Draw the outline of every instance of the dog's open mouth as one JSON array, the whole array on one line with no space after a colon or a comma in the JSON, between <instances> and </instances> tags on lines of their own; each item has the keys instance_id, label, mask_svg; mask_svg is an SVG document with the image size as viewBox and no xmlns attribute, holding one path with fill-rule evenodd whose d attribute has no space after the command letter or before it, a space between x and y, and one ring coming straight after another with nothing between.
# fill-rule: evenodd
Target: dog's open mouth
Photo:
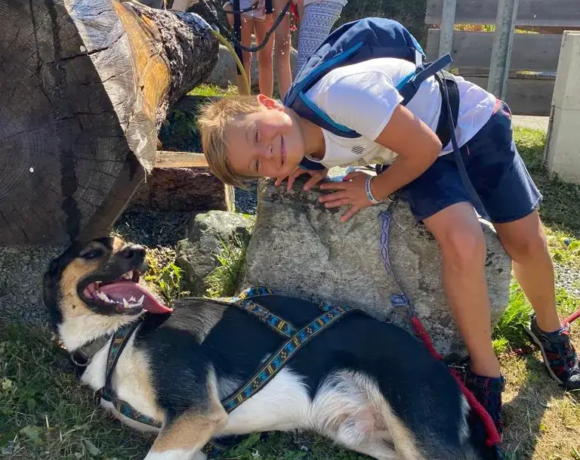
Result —
<instances>
[{"instance_id":1,"label":"dog's open mouth","mask_svg":"<svg viewBox=\"0 0 580 460\"><path fill-rule=\"evenodd\" d=\"M118 313L133 314L137 313L143 309L152 313L168 313L173 311L160 302L143 286L138 284L140 277L140 272L135 270L125 274L113 281L96 281L89 284L84 288L83 293L86 301L98 307L108 310L113 309Z\"/></svg>"}]
</instances>

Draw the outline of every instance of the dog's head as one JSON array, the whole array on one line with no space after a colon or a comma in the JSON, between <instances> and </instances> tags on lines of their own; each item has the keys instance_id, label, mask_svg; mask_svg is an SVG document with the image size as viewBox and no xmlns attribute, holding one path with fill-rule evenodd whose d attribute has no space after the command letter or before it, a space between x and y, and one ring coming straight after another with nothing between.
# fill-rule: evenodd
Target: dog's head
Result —
<instances>
[{"instance_id":1,"label":"dog's head","mask_svg":"<svg viewBox=\"0 0 580 460\"><path fill-rule=\"evenodd\" d=\"M144 247L133 244L126 244L120 237L96 239L84 246L73 245L57 258L53 260L44 276L44 301L50 313L52 325L56 330L67 321L79 319L86 323L99 324L112 326L127 321L145 311L156 313L164 313L172 311L162 304L145 288L139 284L140 274L147 269L145 260L146 252Z\"/></svg>"}]
</instances>

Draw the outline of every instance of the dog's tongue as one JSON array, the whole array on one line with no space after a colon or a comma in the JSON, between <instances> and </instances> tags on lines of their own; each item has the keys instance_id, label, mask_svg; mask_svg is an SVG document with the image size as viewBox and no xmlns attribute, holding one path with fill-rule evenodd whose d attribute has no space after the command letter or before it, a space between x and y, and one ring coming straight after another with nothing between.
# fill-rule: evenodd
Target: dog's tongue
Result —
<instances>
[{"instance_id":1,"label":"dog's tongue","mask_svg":"<svg viewBox=\"0 0 580 460\"><path fill-rule=\"evenodd\" d=\"M171 313L173 310L162 304L143 287L135 282L120 282L101 286L100 290L111 299L123 303L123 299L126 299L130 303L131 296L138 300L143 296L144 296L142 307L149 312L154 313Z\"/></svg>"}]
</instances>

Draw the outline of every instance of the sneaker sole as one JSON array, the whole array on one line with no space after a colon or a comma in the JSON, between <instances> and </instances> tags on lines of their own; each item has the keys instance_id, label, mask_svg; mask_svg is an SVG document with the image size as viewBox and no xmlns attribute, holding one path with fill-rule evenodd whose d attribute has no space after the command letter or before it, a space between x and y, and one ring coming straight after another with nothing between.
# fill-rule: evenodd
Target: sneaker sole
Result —
<instances>
[{"instance_id":1,"label":"sneaker sole","mask_svg":"<svg viewBox=\"0 0 580 460\"><path fill-rule=\"evenodd\" d=\"M562 381L556 376L552 370L549 365L549 361L547 357L543 347L540 340L536 337L531 328L526 326L525 329L528 334L531 338L534 343L538 346L542 354L544 361L545 366L549 374L552 378L554 380L559 384L563 386Z\"/></svg>"}]
</instances>

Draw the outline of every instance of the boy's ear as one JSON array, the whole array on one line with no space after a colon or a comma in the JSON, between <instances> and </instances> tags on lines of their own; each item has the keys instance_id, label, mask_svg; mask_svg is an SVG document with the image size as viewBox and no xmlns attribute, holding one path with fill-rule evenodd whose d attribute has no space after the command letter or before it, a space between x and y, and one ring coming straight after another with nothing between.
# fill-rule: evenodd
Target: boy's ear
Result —
<instances>
[{"instance_id":1,"label":"boy's ear","mask_svg":"<svg viewBox=\"0 0 580 460\"><path fill-rule=\"evenodd\" d=\"M258 94L258 99L259 103L267 109L272 110L284 110L284 106L277 101L262 94Z\"/></svg>"}]
</instances>

